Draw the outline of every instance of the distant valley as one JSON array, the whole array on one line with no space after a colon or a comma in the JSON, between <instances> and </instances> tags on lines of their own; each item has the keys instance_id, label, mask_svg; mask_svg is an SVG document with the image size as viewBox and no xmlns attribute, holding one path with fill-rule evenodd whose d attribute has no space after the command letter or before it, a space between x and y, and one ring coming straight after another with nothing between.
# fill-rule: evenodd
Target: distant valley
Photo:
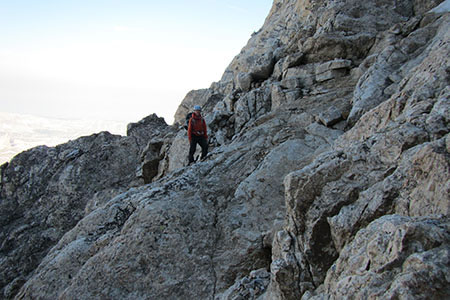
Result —
<instances>
[{"instance_id":1,"label":"distant valley","mask_svg":"<svg viewBox=\"0 0 450 300\"><path fill-rule=\"evenodd\" d=\"M0 164L7 162L17 154L23 151L39 145L54 146L82 136L89 135L102 131L108 131L113 134L126 135L126 130L127 122L123 121L83 120L69 120L39 117L35 116L0 112Z\"/></svg>"}]
</instances>

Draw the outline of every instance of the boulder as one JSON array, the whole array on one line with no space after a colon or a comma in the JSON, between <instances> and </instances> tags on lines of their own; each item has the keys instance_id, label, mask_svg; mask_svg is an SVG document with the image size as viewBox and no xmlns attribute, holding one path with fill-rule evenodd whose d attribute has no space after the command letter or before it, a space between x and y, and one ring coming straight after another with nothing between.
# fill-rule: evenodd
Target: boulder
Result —
<instances>
[{"instance_id":1,"label":"boulder","mask_svg":"<svg viewBox=\"0 0 450 300\"><path fill-rule=\"evenodd\" d=\"M147 145L150 139L158 137L163 137L167 132L169 128L164 119L159 117L155 114L151 114L153 115L148 116L136 123L132 123L128 124L127 129L127 136L134 137L141 148L145 148Z\"/></svg>"},{"instance_id":2,"label":"boulder","mask_svg":"<svg viewBox=\"0 0 450 300\"><path fill-rule=\"evenodd\" d=\"M237 82L237 86L240 90L244 92L248 92L251 88L251 86L253 79L252 75L248 73L239 73L236 80Z\"/></svg>"},{"instance_id":3,"label":"boulder","mask_svg":"<svg viewBox=\"0 0 450 300\"><path fill-rule=\"evenodd\" d=\"M316 80L317 82L321 82L336 78L337 77L341 77L347 74L348 74L348 69L349 71L351 65L351 61L350 60L336 59L335 60L324 63L321 64L316 67Z\"/></svg>"},{"instance_id":4,"label":"boulder","mask_svg":"<svg viewBox=\"0 0 450 300\"><path fill-rule=\"evenodd\" d=\"M319 121L324 125L328 127L332 126L339 122L343 119L342 112L337 108L333 106L331 106L325 111L319 114Z\"/></svg>"}]
</instances>

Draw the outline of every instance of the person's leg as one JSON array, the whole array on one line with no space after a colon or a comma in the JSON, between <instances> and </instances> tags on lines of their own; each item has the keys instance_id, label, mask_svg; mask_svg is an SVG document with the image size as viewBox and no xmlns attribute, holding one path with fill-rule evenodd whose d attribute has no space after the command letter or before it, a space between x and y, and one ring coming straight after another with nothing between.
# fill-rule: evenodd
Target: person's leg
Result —
<instances>
[{"instance_id":1,"label":"person's leg","mask_svg":"<svg viewBox=\"0 0 450 300\"><path fill-rule=\"evenodd\" d=\"M202 151L201 159L207 158L206 157L208 153L208 143L206 138L202 137L200 140L200 144Z\"/></svg>"},{"instance_id":2,"label":"person's leg","mask_svg":"<svg viewBox=\"0 0 450 300\"><path fill-rule=\"evenodd\" d=\"M193 162L194 162L194 154L196 150L197 141L195 137L193 135L191 142L190 140L189 157L188 155L189 164Z\"/></svg>"}]
</instances>

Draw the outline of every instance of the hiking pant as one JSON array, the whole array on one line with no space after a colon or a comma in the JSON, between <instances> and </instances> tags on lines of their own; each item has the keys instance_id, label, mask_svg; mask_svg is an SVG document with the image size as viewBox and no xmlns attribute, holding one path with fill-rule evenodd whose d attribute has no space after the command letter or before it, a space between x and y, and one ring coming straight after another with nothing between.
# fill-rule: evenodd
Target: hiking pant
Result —
<instances>
[{"instance_id":1,"label":"hiking pant","mask_svg":"<svg viewBox=\"0 0 450 300\"><path fill-rule=\"evenodd\" d=\"M201 159L205 158L208 152L208 144L207 139L203 136L198 136L192 135L192 138L190 142L189 157L188 155L189 163L195 162L194 161L194 152L195 154L197 144L199 144L202 150L202 152Z\"/></svg>"}]
</instances>

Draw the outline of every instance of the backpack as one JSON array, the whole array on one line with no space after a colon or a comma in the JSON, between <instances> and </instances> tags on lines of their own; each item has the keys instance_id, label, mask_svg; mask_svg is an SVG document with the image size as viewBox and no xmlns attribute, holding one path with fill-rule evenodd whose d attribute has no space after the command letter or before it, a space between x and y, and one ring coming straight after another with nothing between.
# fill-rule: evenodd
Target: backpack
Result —
<instances>
[{"instance_id":1,"label":"backpack","mask_svg":"<svg viewBox=\"0 0 450 300\"><path fill-rule=\"evenodd\" d=\"M191 118L193 113L191 112L190 112L186 115L185 124L183 127L187 130L188 130L188 128L189 122Z\"/></svg>"}]
</instances>

